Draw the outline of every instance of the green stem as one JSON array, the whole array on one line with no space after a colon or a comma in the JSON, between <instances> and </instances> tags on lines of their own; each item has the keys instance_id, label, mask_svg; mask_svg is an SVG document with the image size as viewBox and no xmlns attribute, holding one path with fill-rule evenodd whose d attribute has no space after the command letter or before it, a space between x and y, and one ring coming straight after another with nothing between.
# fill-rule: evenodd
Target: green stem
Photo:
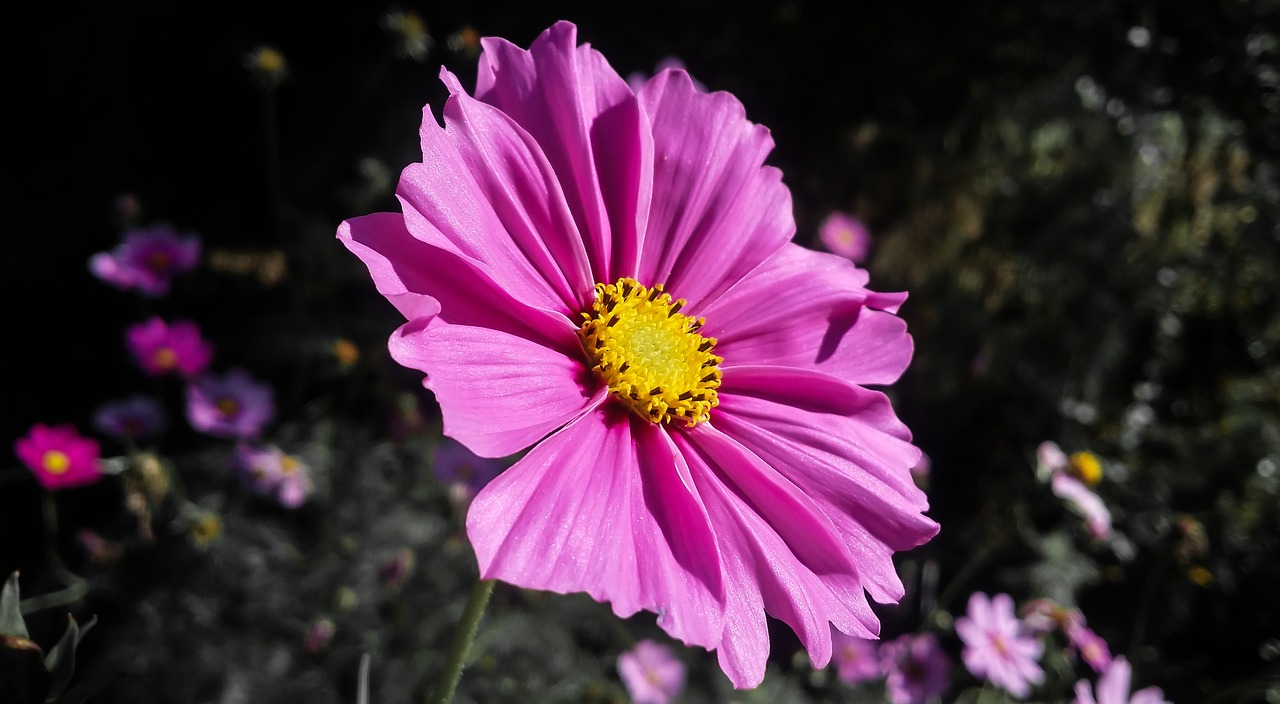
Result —
<instances>
[{"instance_id":1,"label":"green stem","mask_svg":"<svg viewBox=\"0 0 1280 704\"><path fill-rule=\"evenodd\" d=\"M934 605L933 609L921 621L921 628L925 629L931 626L940 611L947 609L950 605L972 579L976 577L987 567L988 563L1002 551L1006 544L1004 539L998 538L990 542L955 575Z\"/></svg>"},{"instance_id":2,"label":"green stem","mask_svg":"<svg viewBox=\"0 0 1280 704\"><path fill-rule=\"evenodd\" d=\"M452 700L464 668L481 619L493 591L495 582L491 580L479 580L473 587L454 638L440 683L428 700L429 704L448 704Z\"/></svg>"},{"instance_id":3,"label":"green stem","mask_svg":"<svg viewBox=\"0 0 1280 704\"><path fill-rule=\"evenodd\" d=\"M20 612L24 615L45 609L74 603L84 598L88 592L88 583L82 578L72 573L63 565L57 550L57 537L58 521L56 505L52 493L45 490L42 499L42 509L46 547L46 555L52 572L69 585L61 590L22 600L20 604Z\"/></svg>"}]
</instances>

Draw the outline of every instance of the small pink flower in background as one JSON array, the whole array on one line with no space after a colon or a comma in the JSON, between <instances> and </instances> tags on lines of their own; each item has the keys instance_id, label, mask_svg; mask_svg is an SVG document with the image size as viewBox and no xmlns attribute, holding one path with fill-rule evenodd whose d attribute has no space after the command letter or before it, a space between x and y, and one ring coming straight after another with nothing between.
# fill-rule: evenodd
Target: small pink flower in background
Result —
<instances>
[{"instance_id":1,"label":"small pink flower in background","mask_svg":"<svg viewBox=\"0 0 1280 704\"><path fill-rule=\"evenodd\" d=\"M1066 474L1060 473L1054 475L1051 481L1051 487L1054 494L1065 500L1074 511L1085 518L1088 530L1095 539L1101 540L1107 538L1111 532L1111 515L1105 504L1099 496L1087 488L1084 483Z\"/></svg>"},{"instance_id":2,"label":"small pink flower in background","mask_svg":"<svg viewBox=\"0 0 1280 704\"><path fill-rule=\"evenodd\" d=\"M826 248L832 253L849 259L856 264L866 260L871 244L871 235L865 224L851 215L839 212L832 212L821 224L819 228L820 239Z\"/></svg>"},{"instance_id":3,"label":"small pink flower in background","mask_svg":"<svg viewBox=\"0 0 1280 704\"><path fill-rule=\"evenodd\" d=\"M321 652L329 647L336 633L336 625L330 618L324 617L314 621L305 635L303 644L306 651L313 654Z\"/></svg>"},{"instance_id":4,"label":"small pink flower in background","mask_svg":"<svg viewBox=\"0 0 1280 704\"><path fill-rule=\"evenodd\" d=\"M833 630L832 636L833 642L832 661L835 665L839 679L845 683L851 685L880 678L882 674L879 652L879 645L877 641L855 637Z\"/></svg>"},{"instance_id":5,"label":"small pink flower in background","mask_svg":"<svg viewBox=\"0 0 1280 704\"><path fill-rule=\"evenodd\" d=\"M273 445L258 448L242 443L237 448L233 458L233 464L238 471L246 488L253 493L272 498L287 508L296 508L304 503L314 489L310 474L310 469L295 456L290 455Z\"/></svg>"},{"instance_id":6,"label":"small pink flower in background","mask_svg":"<svg viewBox=\"0 0 1280 704\"><path fill-rule=\"evenodd\" d=\"M15 441L15 452L21 461L28 466L42 486L51 491L95 483L104 476L99 466L100 450L96 440L81 437L75 427L68 425L50 427L37 423L30 430L28 435Z\"/></svg>"},{"instance_id":7,"label":"small pink flower in background","mask_svg":"<svg viewBox=\"0 0 1280 704\"><path fill-rule=\"evenodd\" d=\"M445 438L433 448L433 469L438 480L450 487L452 498L460 505L467 505L478 491L484 487L506 467L502 460L482 458L477 456L458 442Z\"/></svg>"},{"instance_id":8,"label":"small pink flower in background","mask_svg":"<svg viewBox=\"0 0 1280 704\"><path fill-rule=\"evenodd\" d=\"M976 676L984 678L1019 698L1025 698L1030 692L1031 685L1041 683L1045 673L1037 663L1043 651L1043 644L1038 638L1026 635L1023 626L1015 615L1013 600L1008 594L998 594L993 598L976 591L970 598L966 615L956 620L955 629L965 646L961 657L967 669Z\"/></svg>"},{"instance_id":9,"label":"small pink flower in background","mask_svg":"<svg viewBox=\"0 0 1280 704\"><path fill-rule=\"evenodd\" d=\"M1044 476L1049 476L1063 471L1068 467L1069 459L1057 444L1051 441L1044 441L1037 447L1036 454L1039 467L1039 473Z\"/></svg>"},{"instance_id":10,"label":"small pink flower in background","mask_svg":"<svg viewBox=\"0 0 1280 704\"><path fill-rule=\"evenodd\" d=\"M246 439L257 436L274 415L273 393L270 387L253 379L246 371L236 369L221 376L210 374L198 378L187 388L187 416L190 423L196 430L215 436Z\"/></svg>"},{"instance_id":11,"label":"small pink flower in background","mask_svg":"<svg viewBox=\"0 0 1280 704\"><path fill-rule=\"evenodd\" d=\"M121 440L151 437L160 433L167 427L168 419L161 405L152 398L142 395L133 395L125 398L104 403L95 410L93 421L94 427L101 433Z\"/></svg>"},{"instance_id":12,"label":"small pink flower in background","mask_svg":"<svg viewBox=\"0 0 1280 704\"><path fill-rule=\"evenodd\" d=\"M395 553L392 557L382 564L379 569L379 577L385 588L392 590L398 590L408 580L414 569L416 561L413 551L408 548L403 548Z\"/></svg>"},{"instance_id":13,"label":"small pink flower in background","mask_svg":"<svg viewBox=\"0 0 1280 704\"><path fill-rule=\"evenodd\" d=\"M656 75L666 70L675 70L686 71L686 66L680 58L673 56L667 56L658 61L652 75ZM639 92L651 76L641 71L635 71L628 75L626 80L629 87L635 92ZM701 92L706 92L705 85L691 77L692 83L695 89Z\"/></svg>"},{"instance_id":14,"label":"small pink flower in background","mask_svg":"<svg viewBox=\"0 0 1280 704\"><path fill-rule=\"evenodd\" d=\"M128 346L141 368L153 377L173 373L189 379L199 375L208 368L213 356L213 347L202 338L199 328L195 323L183 320L167 323L159 317L153 317L146 322L129 326L126 335Z\"/></svg>"},{"instance_id":15,"label":"small pink flower in background","mask_svg":"<svg viewBox=\"0 0 1280 704\"><path fill-rule=\"evenodd\" d=\"M1071 646L1077 650L1081 657L1095 672L1102 673L1113 663L1112 656L1106 641L1085 625L1082 615L1079 619L1068 620L1065 630L1066 635Z\"/></svg>"},{"instance_id":16,"label":"small pink flower in background","mask_svg":"<svg viewBox=\"0 0 1280 704\"><path fill-rule=\"evenodd\" d=\"M633 649L620 654L618 661L618 669L622 680L634 704L668 704L683 690L686 675L685 666L674 655L670 647L647 640L640 640Z\"/></svg>"},{"instance_id":17,"label":"small pink flower in background","mask_svg":"<svg viewBox=\"0 0 1280 704\"><path fill-rule=\"evenodd\" d=\"M483 577L533 589L587 593L625 618L643 609L659 613L658 626L685 643L717 650L720 665L736 687L755 687L764 676L770 645L767 614L781 618L796 632L817 668L831 660L831 628L871 639L880 625L867 599L890 604L905 595L891 556L928 541L938 530L909 471L920 456L884 394L865 387L892 384L909 365L913 343L896 311L906 295L870 292L867 274L848 260L795 245L791 197L778 170L763 163L773 145L767 129L748 121L742 104L726 92L701 93L684 70L666 70L633 91L598 52L576 42L576 27L562 21L543 33L527 51L500 39L484 38L474 98L445 70L444 127L428 109L419 134L424 160L403 170L398 189L402 212L373 214L344 222L337 236L369 269L376 287L407 319L388 343L398 363L423 371L441 409L445 433L484 458L529 452L478 492L467 514L467 530Z\"/></svg>"},{"instance_id":18,"label":"small pink flower in background","mask_svg":"<svg viewBox=\"0 0 1280 704\"><path fill-rule=\"evenodd\" d=\"M90 260L90 271L100 279L124 290L135 289L149 296L162 296L168 293L172 277L188 271L198 265L201 249L200 240L195 236L183 237L167 224L127 231L123 240L113 251L95 254Z\"/></svg>"},{"instance_id":19,"label":"small pink flower in background","mask_svg":"<svg viewBox=\"0 0 1280 704\"><path fill-rule=\"evenodd\" d=\"M1115 658L1097 682L1096 695L1087 680L1081 680L1076 683L1074 704L1170 704L1165 700L1162 689L1158 687L1148 687L1136 692L1130 697L1132 670L1126 659L1122 656Z\"/></svg>"},{"instance_id":20,"label":"small pink flower in background","mask_svg":"<svg viewBox=\"0 0 1280 704\"><path fill-rule=\"evenodd\" d=\"M941 696L948 689L951 660L941 648L934 634L927 633L917 636L905 635L881 646L880 651L882 671L886 674L886 688L889 699L895 704L924 704L933 698Z\"/></svg>"}]
</instances>

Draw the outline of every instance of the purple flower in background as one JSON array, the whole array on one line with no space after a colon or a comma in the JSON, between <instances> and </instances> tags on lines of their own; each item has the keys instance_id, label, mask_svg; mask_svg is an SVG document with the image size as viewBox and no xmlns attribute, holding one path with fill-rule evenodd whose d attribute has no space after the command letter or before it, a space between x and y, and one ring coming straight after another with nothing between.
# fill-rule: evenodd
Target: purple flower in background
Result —
<instances>
[{"instance_id":1,"label":"purple flower in background","mask_svg":"<svg viewBox=\"0 0 1280 704\"><path fill-rule=\"evenodd\" d=\"M680 693L684 685L686 673L684 665L674 655L669 647L647 640L640 640L632 649L621 654L618 659L618 669L622 680L634 704L668 704Z\"/></svg>"},{"instance_id":2,"label":"purple flower in background","mask_svg":"<svg viewBox=\"0 0 1280 704\"><path fill-rule=\"evenodd\" d=\"M233 462L248 490L256 494L272 498L287 508L296 508L304 503L314 488L308 467L295 456L287 454L274 445L256 448L247 444L242 444L237 447Z\"/></svg>"},{"instance_id":3,"label":"purple flower in background","mask_svg":"<svg viewBox=\"0 0 1280 704\"><path fill-rule=\"evenodd\" d=\"M951 661L939 645L935 636L929 632L918 636L905 635L883 645L880 650L882 670L887 676L886 687L889 698L894 704L923 704L932 698L942 695L948 689Z\"/></svg>"},{"instance_id":4,"label":"purple flower in background","mask_svg":"<svg viewBox=\"0 0 1280 704\"><path fill-rule=\"evenodd\" d=\"M833 641L832 662L836 665L837 675L842 682L852 685L879 678L883 675L879 655L879 644L875 641L852 636L833 630L832 637Z\"/></svg>"},{"instance_id":5,"label":"purple flower in background","mask_svg":"<svg viewBox=\"0 0 1280 704\"><path fill-rule=\"evenodd\" d=\"M38 423L30 429L28 435L15 441L15 454L32 471L39 482L46 490L53 491L95 483L104 476L99 465L100 451L98 443L94 440L80 436L75 427L70 425L50 427Z\"/></svg>"},{"instance_id":6,"label":"purple flower in background","mask_svg":"<svg viewBox=\"0 0 1280 704\"><path fill-rule=\"evenodd\" d=\"M133 395L126 398L108 402L98 407L94 414L93 424L103 434L119 439L135 439L153 436L163 431L167 425L167 417L160 404L152 398L142 395Z\"/></svg>"},{"instance_id":7,"label":"purple flower in background","mask_svg":"<svg viewBox=\"0 0 1280 704\"><path fill-rule=\"evenodd\" d=\"M199 328L195 323L183 320L167 323L159 317L153 317L146 322L129 326L126 335L128 347L142 369L153 377L174 372L189 379L201 374L212 363L213 347L202 338Z\"/></svg>"},{"instance_id":8,"label":"purple flower in background","mask_svg":"<svg viewBox=\"0 0 1280 704\"><path fill-rule=\"evenodd\" d=\"M337 236L369 269L375 285L407 319L388 343L398 363L423 371L441 409L445 433L486 458L529 451L476 495L467 514L467 531L483 577L533 589L587 593L625 618L643 609L659 613L658 625L683 642L717 650L719 663L737 688L761 682L770 648L767 614L781 618L796 632L817 668L831 659L831 627L870 639L880 626L867 601L896 602L905 594L891 555L921 545L938 531L908 470L920 456L884 394L865 386L892 384L909 364L913 343L896 311L905 295L869 292L867 274L845 259L796 246L790 192L765 158L773 145L766 129L749 121L733 95L698 91L685 71L665 70L634 92L595 50L577 43L575 26L558 22L525 50L499 39L485 39L474 98L445 70L444 126L427 110L420 130L423 160L404 169L398 189L402 212L373 214L344 222Z\"/></svg>"},{"instance_id":9,"label":"purple flower in background","mask_svg":"<svg viewBox=\"0 0 1280 704\"><path fill-rule=\"evenodd\" d=\"M477 456L458 442L445 438L435 446L433 453L433 469L438 480L450 487L453 498L460 504L466 505L476 494L505 468L503 460L483 458Z\"/></svg>"},{"instance_id":10,"label":"purple flower in background","mask_svg":"<svg viewBox=\"0 0 1280 704\"><path fill-rule=\"evenodd\" d=\"M1084 618L1082 616L1067 621L1065 632L1071 646L1077 650L1082 658L1095 672L1102 673L1113 663L1112 656L1106 641L1085 625Z\"/></svg>"},{"instance_id":11,"label":"purple flower in background","mask_svg":"<svg viewBox=\"0 0 1280 704\"><path fill-rule=\"evenodd\" d=\"M820 239L826 248L832 253L849 259L855 263L862 263L868 255L871 244L871 235L865 224L851 215L840 212L832 212L821 224L819 228Z\"/></svg>"},{"instance_id":12,"label":"purple flower in background","mask_svg":"<svg viewBox=\"0 0 1280 704\"><path fill-rule=\"evenodd\" d=\"M187 388L187 416L190 423L196 430L215 436L247 439L257 436L274 415L273 393L270 387L255 380L246 371L236 369L221 376L210 374L198 378Z\"/></svg>"},{"instance_id":13,"label":"purple flower in background","mask_svg":"<svg viewBox=\"0 0 1280 704\"><path fill-rule=\"evenodd\" d=\"M1126 659L1122 656L1115 659L1098 680L1096 690L1096 699L1088 681L1083 679L1076 683L1074 704L1169 704L1164 698L1163 691L1158 687L1149 687L1136 692L1130 697L1132 669Z\"/></svg>"},{"instance_id":14,"label":"purple flower in background","mask_svg":"<svg viewBox=\"0 0 1280 704\"><path fill-rule=\"evenodd\" d=\"M183 237L167 224L127 231L122 243L110 252L102 252L94 255L89 261L90 271L100 279L124 290L134 289L151 296L162 296L168 293L172 276L191 270L198 264L201 250L200 240L196 236Z\"/></svg>"},{"instance_id":15,"label":"purple flower in background","mask_svg":"<svg viewBox=\"0 0 1280 704\"><path fill-rule=\"evenodd\" d=\"M984 678L1020 699L1029 695L1031 685L1042 682L1045 674L1037 662L1043 651L1043 644L1039 639L1025 634L1022 624L1015 615L1013 600L1008 594L998 594L993 598L976 591L970 598L966 615L956 620L955 630L965 644L962 659L967 669L976 676Z\"/></svg>"},{"instance_id":16,"label":"purple flower in background","mask_svg":"<svg viewBox=\"0 0 1280 704\"><path fill-rule=\"evenodd\" d=\"M1111 532L1111 515L1105 504L1099 496L1087 488L1084 483L1066 474L1056 473L1051 480L1051 487L1054 494L1065 500L1072 509L1085 518L1087 527L1094 538L1101 540L1107 538Z\"/></svg>"},{"instance_id":17,"label":"purple flower in background","mask_svg":"<svg viewBox=\"0 0 1280 704\"><path fill-rule=\"evenodd\" d=\"M680 58L673 56L667 56L657 62L653 75L656 75L668 69L686 71L686 66ZM629 87L635 92L640 91L650 76L642 71L633 71L626 79ZM691 77L692 83L695 89L701 92L706 92L705 85Z\"/></svg>"}]
</instances>

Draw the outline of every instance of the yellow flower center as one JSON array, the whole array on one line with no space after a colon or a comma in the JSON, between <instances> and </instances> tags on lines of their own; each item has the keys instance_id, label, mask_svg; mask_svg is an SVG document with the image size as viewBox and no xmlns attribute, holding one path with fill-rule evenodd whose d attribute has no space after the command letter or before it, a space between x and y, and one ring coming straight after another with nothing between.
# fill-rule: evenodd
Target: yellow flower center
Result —
<instances>
[{"instance_id":1,"label":"yellow flower center","mask_svg":"<svg viewBox=\"0 0 1280 704\"><path fill-rule=\"evenodd\" d=\"M1102 466L1097 456L1090 452L1082 451L1071 454L1069 464L1074 473L1080 480L1089 485L1095 485L1100 481L1102 474Z\"/></svg>"},{"instance_id":2,"label":"yellow flower center","mask_svg":"<svg viewBox=\"0 0 1280 704\"><path fill-rule=\"evenodd\" d=\"M44 453L42 460L42 466L50 474L60 475L66 472L70 467L70 458L63 452L56 450L51 450Z\"/></svg>"},{"instance_id":3,"label":"yellow flower center","mask_svg":"<svg viewBox=\"0 0 1280 704\"><path fill-rule=\"evenodd\" d=\"M169 347L157 349L153 355L153 363L158 369L166 370L174 368L177 362L177 354Z\"/></svg>"},{"instance_id":4,"label":"yellow flower center","mask_svg":"<svg viewBox=\"0 0 1280 704\"><path fill-rule=\"evenodd\" d=\"M157 274L162 274L166 272L170 265L170 256L164 252L159 251L150 253L146 258L145 264L148 269Z\"/></svg>"},{"instance_id":5,"label":"yellow flower center","mask_svg":"<svg viewBox=\"0 0 1280 704\"><path fill-rule=\"evenodd\" d=\"M219 412L225 417L234 417L239 413L240 405L235 399L229 397L220 399L215 404Z\"/></svg>"},{"instance_id":6,"label":"yellow flower center","mask_svg":"<svg viewBox=\"0 0 1280 704\"><path fill-rule=\"evenodd\" d=\"M300 462L296 458L286 455L281 459L280 466L281 472L284 474L291 474L298 471Z\"/></svg>"},{"instance_id":7,"label":"yellow flower center","mask_svg":"<svg viewBox=\"0 0 1280 704\"><path fill-rule=\"evenodd\" d=\"M678 312L685 303L685 299L673 300L660 283L649 288L630 278L621 278L614 284L595 285L596 299L590 311L584 312L579 335L594 372L606 383L614 397L654 424L679 419L689 426L708 420L710 410L718 405L717 390L721 383L720 358L711 352L717 339L697 334L706 319L689 317Z\"/></svg>"}]
</instances>

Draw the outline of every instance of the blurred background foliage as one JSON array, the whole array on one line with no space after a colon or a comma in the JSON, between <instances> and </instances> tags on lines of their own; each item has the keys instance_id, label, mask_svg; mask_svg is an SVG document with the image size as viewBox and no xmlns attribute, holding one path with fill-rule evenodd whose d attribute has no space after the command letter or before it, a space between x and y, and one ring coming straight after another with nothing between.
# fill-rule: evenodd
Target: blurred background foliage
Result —
<instances>
[{"instance_id":1,"label":"blurred background foliage","mask_svg":"<svg viewBox=\"0 0 1280 704\"><path fill-rule=\"evenodd\" d=\"M0 438L9 443L35 422L87 424L96 404L142 387L161 393L177 418L181 393L135 372L122 345L123 327L150 314L196 319L217 347L218 366L246 366L275 384L280 411L272 440L309 460L319 493L302 509L289 512L238 492L226 468L230 448L175 423L160 447L193 502L221 516L221 533L194 545L173 502L156 504L156 542L141 545L111 483L59 496L59 553L94 585L75 613L100 615L69 697L95 701L353 701L359 654L373 653L374 702L415 701L432 682L475 569L456 504L431 476L428 457L439 435L437 413L415 374L391 364L383 342L398 320L332 234L342 218L394 208L397 172L415 159L422 104L441 105L440 63L473 85L477 32L526 45L555 19L570 19L624 77L675 55L711 90L731 90L778 142L773 158L795 195L798 241L817 248L816 225L831 210L853 211L873 231L872 286L912 293L902 312L916 340L916 362L893 390L898 410L932 460L929 491L940 537L901 560L909 597L884 613L887 634L942 627L974 588L1081 606L1093 628L1173 701L1280 701L1280 160L1280 4L1258 0L1047 0L904 3L706 2L545 6L519 2L411 4L434 42L423 57L384 24L391 5L227 2L21 5L0 8L5 108L0 126L0 206L8 219L3 267ZM614 659L634 638L657 635L650 615L620 623L591 600L499 589L461 695L471 701L623 701ZM160 302L108 289L86 272L86 258L118 241L117 197L134 193L147 220L168 221L205 239L205 266ZM709 656L689 649L690 700L841 701L865 696L809 669L783 628L762 690L731 695ZM1117 534L1095 543L1034 477L1034 447L1044 439L1103 458L1102 496L1112 510ZM22 567L24 595L57 589L42 540L39 491L10 457L0 489L0 572ZM117 563L94 566L73 537L87 527L125 546ZM244 58L266 43L288 62L279 85L255 79ZM28 618L36 642L54 641L65 619L55 609ZM388 586L385 566L406 548L417 562L402 585ZM338 339L354 342L359 360L334 355ZM1078 677L1064 660L1057 697Z\"/></svg>"}]
</instances>

